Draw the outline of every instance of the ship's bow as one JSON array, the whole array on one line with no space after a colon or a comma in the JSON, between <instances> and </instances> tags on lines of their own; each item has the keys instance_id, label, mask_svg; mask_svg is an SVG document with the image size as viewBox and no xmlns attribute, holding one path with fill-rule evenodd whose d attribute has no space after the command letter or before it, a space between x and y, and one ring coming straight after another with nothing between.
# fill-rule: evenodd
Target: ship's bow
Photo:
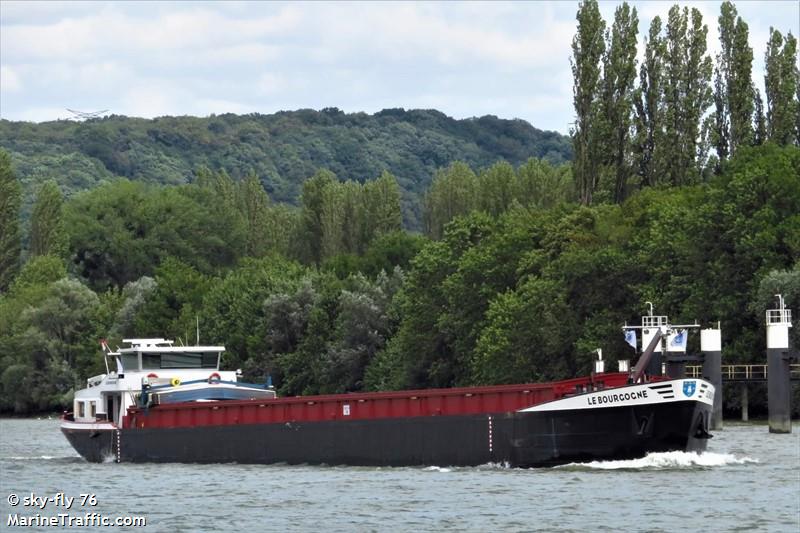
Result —
<instances>
[{"instance_id":1,"label":"ship's bow","mask_svg":"<svg viewBox=\"0 0 800 533\"><path fill-rule=\"evenodd\" d=\"M513 447L513 463L519 466L540 466L600 460L633 459L654 452L679 451L703 452L710 437L709 422L713 405L714 387L703 380L671 380L649 384L634 385L577 395L515 412Z\"/></svg>"}]
</instances>

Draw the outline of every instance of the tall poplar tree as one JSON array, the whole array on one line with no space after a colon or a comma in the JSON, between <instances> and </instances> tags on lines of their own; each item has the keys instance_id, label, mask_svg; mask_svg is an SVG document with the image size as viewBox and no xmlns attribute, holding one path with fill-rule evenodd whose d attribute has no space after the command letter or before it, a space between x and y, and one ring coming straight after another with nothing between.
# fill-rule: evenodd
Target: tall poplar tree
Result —
<instances>
[{"instance_id":1,"label":"tall poplar tree","mask_svg":"<svg viewBox=\"0 0 800 533\"><path fill-rule=\"evenodd\" d=\"M765 57L765 83L767 107L767 127L769 139L781 145L797 143L798 102L795 98L798 88L798 76L796 64L797 58L797 39L789 33L785 39L778 30L770 27L770 36Z\"/></svg>"},{"instance_id":2,"label":"tall poplar tree","mask_svg":"<svg viewBox=\"0 0 800 533\"><path fill-rule=\"evenodd\" d=\"M52 180L48 180L38 189L31 219L30 244L30 256L53 255L64 258L67 248L66 235L63 223L63 197L57 184Z\"/></svg>"},{"instance_id":3,"label":"tall poplar tree","mask_svg":"<svg viewBox=\"0 0 800 533\"><path fill-rule=\"evenodd\" d=\"M424 216L427 235L434 239L439 239L444 235L443 227L456 216L467 214L477 207L476 195L478 187L478 179L469 166L462 162L455 162L445 169L438 169L424 198Z\"/></svg>"},{"instance_id":4,"label":"tall poplar tree","mask_svg":"<svg viewBox=\"0 0 800 533\"><path fill-rule=\"evenodd\" d=\"M581 204L591 204L598 177L598 132L595 128L598 123L599 107L600 60L605 52L604 34L605 23L600 14L597 0L586 0L580 3L576 17L578 24L577 32L573 39L571 65L574 79L573 96L576 118L572 135L574 151L574 174Z\"/></svg>"},{"instance_id":5,"label":"tall poplar tree","mask_svg":"<svg viewBox=\"0 0 800 533\"><path fill-rule=\"evenodd\" d=\"M511 205L514 198L516 178L513 166L505 161L500 161L481 172L478 178L478 187L479 189L477 201L480 209L495 216L505 212Z\"/></svg>"},{"instance_id":6,"label":"tall poplar tree","mask_svg":"<svg viewBox=\"0 0 800 533\"><path fill-rule=\"evenodd\" d=\"M618 203L624 200L631 171L630 154L630 133L632 121L633 97L634 84L636 77L636 49L638 29L638 18L636 10L624 2L616 10L603 61L602 98L601 102L603 134L601 141L602 150L601 161L608 167L607 174L613 182L610 187L613 200Z\"/></svg>"},{"instance_id":7,"label":"tall poplar tree","mask_svg":"<svg viewBox=\"0 0 800 533\"><path fill-rule=\"evenodd\" d=\"M660 17L656 16L652 19L645 45L644 59L640 68L639 85L634 94L635 114L634 124L635 128L634 155L641 186L656 186L662 175L661 169L656 166L659 161L656 152L661 150L663 134L663 107L662 103L664 55L666 50L665 41L662 35L662 23Z\"/></svg>"},{"instance_id":8,"label":"tall poplar tree","mask_svg":"<svg viewBox=\"0 0 800 533\"><path fill-rule=\"evenodd\" d=\"M733 46L731 58L731 76L728 82L728 102L730 111L731 133L731 153L733 157L740 146L752 145L754 140L753 119L755 100L752 78L753 49L749 44L749 26L737 15L733 38Z\"/></svg>"},{"instance_id":9,"label":"tall poplar tree","mask_svg":"<svg viewBox=\"0 0 800 533\"><path fill-rule=\"evenodd\" d=\"M721 163L727 160L730 153L730 114L727 102L725 78L719 66L715 68L714 85L714 113L707 118L709 132L709 141L715 150L719 163L715 172L721 172Z\"/></svg>"},{"instance_id":10,"label":"tall poplar tree","mask_svg":"<svg viewBox=\"0 0 800 533\"><path fill-rule=\"evenodd\" d=\"M715 114L712 141L719 157L720 161L724 161L728 155L733 156L739 147L754 144L753 119L755 99L752 83L752 67L753 53L748 41L749 30L747 25L737 14L735 6L729 1L721 3L721 13L718 20L721 49L717 56L717 63L714 92Z\"/></svg>"},{"instance_id":11,"label":"tall poplar tree","mask_svg":"<svg viewBox=\"0 0 800 533\"><path fill-rule=\"evenodd\" d=\"M0 150L0 293L6 291L19 270L20 252L21 248L20 239L19 213L21 202L21 186L12 170L10 157L7 152Z\"/></svg>"},{"instance_id":12,"label":"tall poplar tree","mask_svg":"<svg viewBox=\"0 0 800 533\"><path fill-rule=\"evenodd\" d=\"M395 176L387 171L383 171L377 179L365 183L363 187L363 220L361 224L361 242L359 248L360 253L364 251L375 237L402 229L401 191Z\"/></svg>"},{"instance_id":13,"label":"tall poplar tree","mask_svg":"<svg viewBox=\"0 0 800 533\"><path fill-rule=\"evenodd\" d=\"M754 87L754 145L761 145L765 143L767 139L767 133L766 120L764 112L763 102L760 91Z\"/></svg>"},{"instance_id":14,"label":"tall poplar tree","mask_svg":"<svg viewBox=\"0 0 800 533\"><path fill-rule=\"evenodd\" d=\"M301 206L300 225L300 236L304 249L298 252L302 260L308 262L319 263L323 255L322 249L323 235L323 208L325 201L325 190L337 183L336 175L326 169L321 169L310 178L304 182L300 199Z\"/></svg>"},{"instance_id":15,"label":"tall poplar tree","mask_svg":"<svg viewBox=\"0 0 800 533\"><path fill-rule=\"evenodd\" d=\"M251 171L236 185L236 190L238 202L238 207L243 216L247 229L245 247L245 255L257 257L261 256L268 252L269 241L265 237L268 231L267 226L269 222L268 211L271 201L256 173Z\"/></svg>"},{"instance_id":16,"label":"tall poplar tree","mask_svg":"<svg viewBox=\"0 0 800 533\"><path fill-rule=\"evenodd\" d=\"M682 10L676 5L670 9L666 32L666 44L664 88L664 110L665 126L663 158L662 164L669 183L673 185L682 185L695 182L699 176L699 168L704 162L698 160L698 153L704 149L700 144L700 130L702 117L712 101L710 82L712 71L711 59L706 54L707 26L703 24L701 12L694 7L690 12L687 7Z\"/></svg>"},{"instance_id":17,"label":"tall poplar tree","mask_svg":"<svg viewBox=\"0 0 800 533\"><path fill-rule=\"evenodd\" d=\"M345 247L345 236L344 232L347 195L347 185L340 183L335 183L322 190L321 226L322 230L320 258L325 259L347 251Z\"/></svg>"}]
</instances>

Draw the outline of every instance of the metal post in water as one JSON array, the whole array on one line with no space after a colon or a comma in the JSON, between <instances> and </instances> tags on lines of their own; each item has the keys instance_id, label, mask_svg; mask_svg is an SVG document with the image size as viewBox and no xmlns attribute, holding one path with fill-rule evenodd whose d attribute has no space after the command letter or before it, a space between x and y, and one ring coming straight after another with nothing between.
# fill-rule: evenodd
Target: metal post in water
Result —
<instances>
[{"instance_id":1,"label":"metal post in water","mask_svg":"<svg viewBox=\"0 0 800 533\"><path fill-rule=\"evenodd\" d=\"M749 420L748 407L748 389L747 382L742 382L741 387L741 418L743 422L747 422Z\"/></svg>"},{"instance_id":2,"label":"metal post in water","mask_svg":"<svg viewBox=\"0 0 800 533\"><path fill-rule=\"evenodd\" d=\"M791 320L791 310L785 308L784 301L781 295L775 295L778 299L778 309L773 309L766 312L768 378L768 409L769 429L770 433L791 433L791 390L789 356L790 347L789 342L789 328L792 327Z\"/></svg>"},{"instance_id":3,"label":"metal post in water","mask_svg":"<svg viewBox=\"0 0 800 533\"><path fill-rule=\"evenodd\" d=\"M723 429L722 407L723 395L723 388L721 370L721 331L719 327L715 329L711 328L701 330L701 351L703 355L702 376L715 387L714 403L710 423L710 429Z\"/></svg>"}]
</instances>

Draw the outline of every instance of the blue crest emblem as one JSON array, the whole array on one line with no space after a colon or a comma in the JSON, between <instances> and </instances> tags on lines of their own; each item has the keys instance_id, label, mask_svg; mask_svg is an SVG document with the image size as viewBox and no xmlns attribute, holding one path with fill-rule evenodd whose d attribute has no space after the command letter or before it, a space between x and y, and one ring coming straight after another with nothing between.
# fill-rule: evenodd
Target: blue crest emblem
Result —
<instances>
[{"instance_id":1,"label":"blue crest emblem","mask_svg":"<svg viewBox=\"0 0 800 533\"><path fill-rule=\"evenodd\" d=\"M692 397L696 390L696 382L694 381L684 381L683 386L683 392L686 397Z\"/></svg>"}]
</instances>

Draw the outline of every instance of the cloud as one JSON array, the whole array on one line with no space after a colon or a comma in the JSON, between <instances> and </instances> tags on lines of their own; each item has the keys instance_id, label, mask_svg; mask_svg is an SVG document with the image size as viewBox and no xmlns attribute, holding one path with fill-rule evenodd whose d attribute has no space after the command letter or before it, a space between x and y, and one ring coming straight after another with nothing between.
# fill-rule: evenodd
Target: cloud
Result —
<instances>
[{"instance_id":1,"label":"cloud","mask_svg":"<svg viewBox=\"0 0 800 533\"><path fill-rule=\"evenodd\" d=\"M416 2L279 3L275 2L17 2L2 0L0 31L2 114L8 118L38 120L60 116L62 108L110 109L115 113L142 116L243 112L333 106L352 111L376 111L384 107L433 107L458 118L487 114L524 118L538 127L566 131L573 114L569 60L578 2ZM764 45L769 24L798 35L799 8L792 2L740 2L736 7L749 24L754 55L754 79L760 83ZM633 2L640 14L639 53L651 19L657 13L665 19L672 2ZM709 27L710 54L716 49L719 2L693 2L687 5L700 8ZM599 8L610 26L617 4L602 1Z\"/></svg>"},{"instance_id":2,"label":"cloud","mask_svg":"<svg viewBox=\"0 0 800 533\"><path fill-rule=\"evenodd\" d=\"M345 61L354 57L379 57L396 61L419 59L431 59L444 66L464 66L480 61L503 67L528 68L553 64L567 52L574 27L572 21L560 21L547 14L522 33L509 32L497 18L492 19L494 25L486 25L486 20L475 17L459 18L453 16L453 9L435 4L394 3L359 4L359 13L354 16L336 16L335 5L323 4L324 8L312 14L315 29L322 34L314 51L314 57L322 62ZM524 6L504 7L504 12L516 11L516 16L529 19L536 15Z\"/></svg>"},{"instance_id":3,"label":"cloud","mask_svg":"<svg viewBox=\"0 0 800 533\"><path fill-rule=\"evenodd\" d=\"M5 92L14 92L18 91L23 87L20 79L16 72L10 67L4 66L0 66L0 91Z\"/></svg>"},{"instance_id":4,"label":"cloud","mask_svg":"<svg viewBox=\"0 0 800 533\"><path fill-rule=\"evenodd\" d=\"M296 10L289 5L276 13L244 18L231 18L207 8L195 8L157 14L129 14L116 10L113 5L104 5L97 12L78 17L68 17L44 24L32 22L10 24L4 27L2 39L6 55L21 60L52 59L57 58L67 60L112 57L119 54L126 55L142 54L141 59L145 61L152 56L194 50L213 52L219 49L239 47L250 52L267 50L265 46L252 41L293 31L300 20Z\"/></svg>"},{"instance_id":5,"label":"cloud","mask_svg":"<svg viewBox=\"0 0 800 533\"><path fill-rule=\"evenodd\" d=\"M273 61L280 57L281 48L278 46L272 46L259 43L245 43L226 46L210 50L203 58L205 64L217 65L221 64L242 63L264 63Z\"/></svg>"},{"instance_id":6,"label":"cloud","mask_svg":"<svg viewBox=\"0 0 800 533\"><path fill-rule=\"evenodd\" d=\"M256 85L259 92L264 95L271 95L283 92L289 87L290 83L284 76L269 72L265 72L260 76Z\"/></svg>"},{"instance_id":7,"label":"cloud","mask_svg":"<svg viewBox=\"0 0 800 533\"><path fill-rule=\"evenodd\" d=\"M0 118L8 120L22 120L34 122L40 122L71 119L73 116L67 109L49 106L35 106L29 107L24 110L24 115L21 115L17 109L8 109L3 104L0 108Z\"/></svg>"}]
</instances>

